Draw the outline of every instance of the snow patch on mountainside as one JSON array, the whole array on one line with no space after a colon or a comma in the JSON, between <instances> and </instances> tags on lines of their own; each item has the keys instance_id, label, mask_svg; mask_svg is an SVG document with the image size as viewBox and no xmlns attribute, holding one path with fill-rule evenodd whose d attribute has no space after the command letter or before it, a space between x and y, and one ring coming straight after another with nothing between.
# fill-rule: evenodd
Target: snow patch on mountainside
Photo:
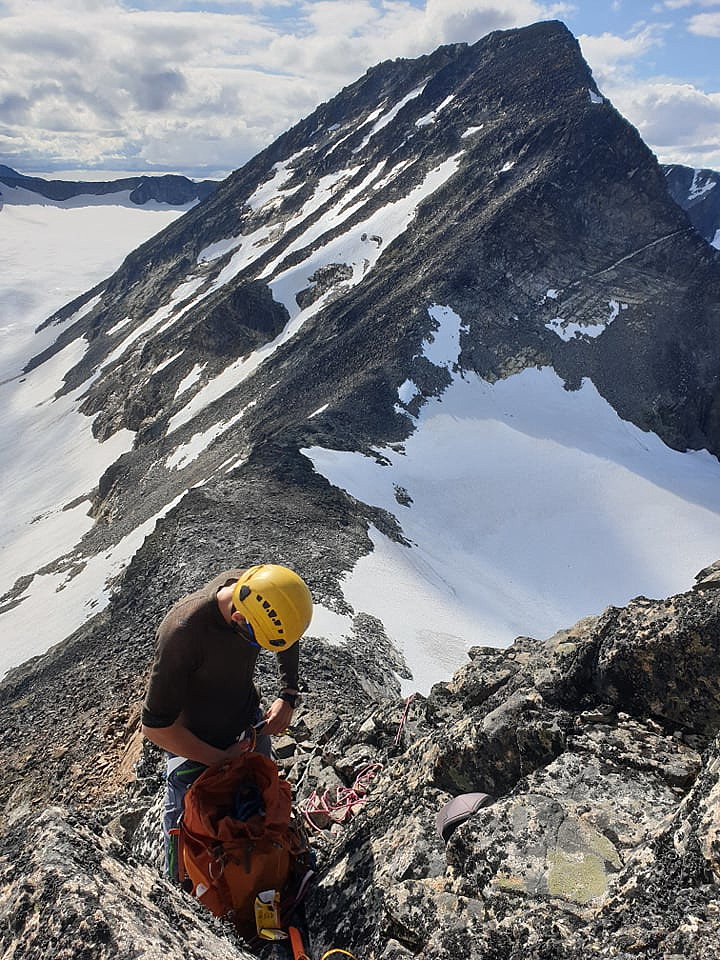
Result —
<instances>
[{"instance_id":1,"label":"snow patch on mountainside","mask_svg":"<svg viewBox=\"0 0 720 960\"><path fill-rule=\"evenodd\" d=\"M458 315L449 306L435 305L429 308L428 312L438 326L423 342L422 347L423 354L433 365L449 367L457 362L460 350L460 335L467 327Z\"/></svg>"},{"instance_id":2,"label":"snow patch on mountainside","mask_svg":"<svg viewBox=\"0 0 720 960\"><path fill-rule=\"evenodd\" d=\"M716 187L716 182L708 176L706 171L704 177L702 171L695 169L693 179L688 194L688 201L695 201Z\"/></svg>"},{"instance_id":3,"label":"snow patch on mountainside","mask_svg":"<svg viewBox=\"0 0 720 960\"><path fill-rule=\"evenodd\" d=\"M441 104L429 113L420 118L415 121L415 125L418 127L426 126L435 123L439 115L455 98L455 94L451 94L443 100Z\"/></svg>"},{"instance_id":4,"label":"snow patch on mountainside","mask_svg":"<svg viewBox=\"0 0 720 960\"><path fill-rule=\"evenodd\" d=\"M290 196L298 190L299 186L289 190L284 185L293 175L292 163L310 148L305 148L284 161L275 164L273 168L273 176L261 183L251 196L246 201L247 205L254 211L258 211L263 208L278 203L286 196Z\"/></svg>"},{"instance_id":5,"label":"snow patch on mountainside","mask_svg":"<svg viewBox=\"0 0 720 960\"><path fill-rule=\"evenodd\" d=\"M103 610L110 601L113 580L121 574L148 535L154 530L156 523L172 509L184 495L185 490L153 516L133 530L114 546L100 554L84 557L79 553L66 565L66 569L46 574L36 574L23 592L20 603L2 615L3 641L0 676L11 666L43 652L72 633L88 619ZM38 611L48 611L49 615L42 616L42 628L38 630Z\"/></svg>"},{"instance_id":6,"label":"snow patch on mountainside","mask_svg":"<svg viewBox=\"0 0 720 960\"><path fill-rule=\"evenodd\" d=\"M0 513L0 541L4 545L0 557L0 593L10 590L19 575L48 564L71 548L93 524L88 515L89 497L103 471L132 446L133 433L122 429L102 444L92 436L92 419L76 412L83 388L56 399L65 372L81 359L86 347L84 339L73 342L26 376L20 384L11 381L0 388L0 401L9 400L3 407L8 413L0 433L0 485L3 491L3 509ZM23 443L16 443L17 434L23 437Z\"/></svg>"},{"instance_id":7,"label":"snow patch on mountainside","mask_svg":"<svg viewBox=\"0 0 720 960\"><path fill-rule=\"evenodd\" d=\"M286 233L303 223L314 214L331 199L334 194L340 192L340 188L349 182L362 168L358 166L353 168L346 168L321 177L312 195L294 215L287 220L284 227ZM349 199L349 193L342 192L341 206L347 204ZM311 241L303 235L304 244ZM384 165L384 161L380 165L380 169Z\"/></svg>"},{"instance_id":8,"label":"snow patch on mountainside","mask_svg":"<svg viewBox=\"0 0 720 960\"><path fill-rule=\"evenodd\" d=\"M217 423L206 430L194 434L190 440L180 445L166 460L166 466L170 469L182 469L200 456L202 452L210 446L215 439L230 429L243 418L247 410L256 404L258 400L253 400L228 420Z\"/></svg>"},{"instance_id":9,"label":"snow patch on mountainside","mask_svg":"<svg viewBox=\"0 0 720 960\"><path fill-rule=\"evenodd\" d=\"M207 361L203 363L195 363L192 369L179 383L174 396L175 400L183 393L195 384L199 380L202 373L207 365Z\"/></svg>"},{"instance_id":10,"label":"snow patch on mountainside","mask_svg":"<svg viewBox=\"0 0 720 960\"><path fill-rule=\"evenodd\" d=\"M607 318L594 324L581 324L558 317L546 323L545 327L566 342L571 340L586 337L594 339L600 336L617 318L621 310L627 310L627 304L612 300L607 303L610 310ZM553 299L557 299L557 292L549 289L546 296Z\"/></svg>"},{"instance_id":11,"label":"snow patch on mountainside","mask_svg":"<svg viewBox=\"0 0 720 960\"><path fill-rule=\"evenodd\" d=\"M428 313L436 323L436 329L421 343L421 354L435 366L452 368L456 365L460 350L460 336L467 328L459 316L448 306L435 305L429 308ZM419 391L413 380L407 379L398 387L398 397L402 404L407 406L418 396ZM407 413L396 405L398 412Z\"/></svg>"},{"instance_id":12,"label":"snow patch on mountainside","mask_svg":"<svg viewBox=\"0 0 720 960\"><path fill-rule=\"evenodd\" d=\"M353 149L354 154L360 153L377 133L391 123L407 103L421 95L426 87L427 81L426 81L413 90L404 97L392 108L383 114L374 124L370 132L363 140L359 147Z\"/></svg>"},{"instance_id":13,"label":"snow patch on mountainside","mask_svg":"<svg viewBox=\"0 0 720 960\"><path fill-rule=\"evenodd\" d=\"M151 331L158 334L166 329L178 320L194 303L194 294L205 282L204 278L188 277L173 291L168 302L159 308L144 322L135 327L117 347L99 364L96 375L122 357L134 343Z\"/></svg>"},{"instance_id":14,"label":"snow patch on mountainside","mask_svg":"<svg viewBox=\"0 0 720 960\"><path fill-rule=\"evenodd\" d=\"M277 337L248 356L237 359L195 393L183 409L174 414L169 423L167 433L171 434L248 377L284 343L297 333L302 326L324 303L324 296L302 310L297 304L297 294L311 284L311 278L318 269L331 263L344 263L352 267L353 274L346 282L351 286L360 282L377 262L385 248L405 231L415 216L418 206L444 184L456 173L462 155L461 151L427 173L422 181L404 197L377 210L366 219L312 252L307 259L274 276L274 272L290 253L306 248L344 220L349 213L345 208L347 195L309 227L308 231L285 249L283 254L265 268L259 278L268 280L274 299L286 306L291 320ZM255 259L257 253L246 246L246 239L209 288L214 290ZM170 304L162 308L139 329L150 330L172 308ZM367 187L381 171L383 165L376 165L363 182ZM209 290L203 290L199 297L184 304L181 313L206 296ZM223 249L224 241L217 241L216 249ZM264 228L257 233L267 233L270 228ZM382 242L370 242L376 237Z\"/></svg>"},{"instance_id":15,"label":"snow patch on mountainside","mask_svg":"<svg viewBox=\"0 0 720 960\"><path fill-rule=\"evenodd\" d=\"M465 662L468 648L478 644L503 646L527 632L542 638L611 603L621 605L635 595L664 596L685 588L696 571L715 558L720 530L720 463L706 452L679 453L618 417L587 380L579 391L569 392L551 368L528 370L492 385L469 373L457 377L441 398L428 401L403 449L382 448L383 467L373 457L315 447L304 450L319 474L360 500L394 513L412 547L403 547L372 530L374 551L361 559L344 583L344 594L353 609L379 617L415 674L407 689L424 689ZM339 640L349 633L350 621L318 615L309 632ZM398 488L410 498L398 503Z\"/></svg>"}]
</instances>

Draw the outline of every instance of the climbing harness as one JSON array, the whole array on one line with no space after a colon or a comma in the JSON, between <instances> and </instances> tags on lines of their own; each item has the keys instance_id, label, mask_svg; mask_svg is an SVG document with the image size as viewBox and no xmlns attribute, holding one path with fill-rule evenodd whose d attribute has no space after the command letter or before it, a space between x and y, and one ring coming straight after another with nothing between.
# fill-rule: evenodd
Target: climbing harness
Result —
<instances>
[{"instance_id":1,"label":"climbing harness","mask_svg":"<svg viewBox=\"0 0 720 960\"><path fill-rule=\"evenodd\" d=\"M367 803L370 780L382 769L383 764L376 762L368 764L359 771L352 787L336 787L334 793L328 788L321 795L314 791L305 799L297 805L308 824L319 833L330 823L345 823ZM321 825L313 819L313 815L325 823Z\"/></svg>"}]
</instances>

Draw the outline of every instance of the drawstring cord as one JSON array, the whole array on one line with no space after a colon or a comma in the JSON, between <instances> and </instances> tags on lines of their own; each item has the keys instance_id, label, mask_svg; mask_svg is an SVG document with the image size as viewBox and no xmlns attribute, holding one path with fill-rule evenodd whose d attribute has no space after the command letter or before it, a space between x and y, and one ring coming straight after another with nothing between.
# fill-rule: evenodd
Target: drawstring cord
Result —
<instances>
[{"instance_id":1,"label":"drawstring cord","mask_svg":"<svg viewBox=\"0 0 720 960\"><path fill-rule=\"evenodd\" d=\"M321 814L327 817L330 822L344 823L361 807L366 803L371 779L382 769L383 764L376 762L367 765L361 769L357 775L352 787L336 787L332 798L330 788L326 789L320 796L315 790L304 800L300 802L298 806L306 821L315 831L322 832L323 828L312 820L313 815Z\"/></svg>"}]
</instances>

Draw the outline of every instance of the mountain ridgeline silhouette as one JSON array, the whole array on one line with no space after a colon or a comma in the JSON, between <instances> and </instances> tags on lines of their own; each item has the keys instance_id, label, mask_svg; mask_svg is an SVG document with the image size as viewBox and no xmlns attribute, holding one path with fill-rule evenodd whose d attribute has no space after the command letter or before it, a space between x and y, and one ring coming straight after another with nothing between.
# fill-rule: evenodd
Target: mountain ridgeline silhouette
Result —
<instances>
[{"instance_id":1,"label":"mountain ridgeline silhouette","mask_svg":"<svg viewBox=\"0 0 720 960\"><path fill-rule=\"evenodd\" d=\"M208 196L216 188L216 181L207 180L196 182L180 175L168 174L153 176L140 175L120 178L110 181L52 180L24 175L5 165L0 164L0 202L15 202L14 192L19 188L36 197L38 202L42 202L40 198L60 203L80 197L107 197L109 202L117 201L117 195L126 192L130 203L141 206L151 200L177 207Z\"/></svg>"}]
</instances>

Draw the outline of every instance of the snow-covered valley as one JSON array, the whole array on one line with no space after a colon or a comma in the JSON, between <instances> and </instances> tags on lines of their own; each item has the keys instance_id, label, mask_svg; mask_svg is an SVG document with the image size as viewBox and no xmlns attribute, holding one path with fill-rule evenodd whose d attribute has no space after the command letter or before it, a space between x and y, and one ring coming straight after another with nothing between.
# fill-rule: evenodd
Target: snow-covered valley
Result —
<instances>
[{"instance_id":1,"label":"snow-covered valley","mask_svg":"<svg viewBox=\"0 0 720 960\"><path fill-rule=\"evenodd\" d=\"M105 468L133 443L127 430L101 445L92 437L90 418L78 414L75 394L56 400L54 396L83 346L76 344L25 376L21 372L31 358L53 343L70 321L36 330L41 323L60 308L110 275L130 252L184 212L169 207L146 209L124 203L45 203L35 202L7 203L0 209L0 258L4 266L0 280L0 409L4 410L0 428L0 486L3 506L0 524L0 592L5 592L26 569L38 569L71 547L91 525L88 496ZM52 610L41 630L23 603L1 614L0 673L41 652L70 633L89 617L106 590L105 583L114 568L113 557L106 557L81 596L61 591L63 577L40 578L37 597ZM124 552L117 568L121 570L133 552Z\"/></svg>"}]
</instances>

